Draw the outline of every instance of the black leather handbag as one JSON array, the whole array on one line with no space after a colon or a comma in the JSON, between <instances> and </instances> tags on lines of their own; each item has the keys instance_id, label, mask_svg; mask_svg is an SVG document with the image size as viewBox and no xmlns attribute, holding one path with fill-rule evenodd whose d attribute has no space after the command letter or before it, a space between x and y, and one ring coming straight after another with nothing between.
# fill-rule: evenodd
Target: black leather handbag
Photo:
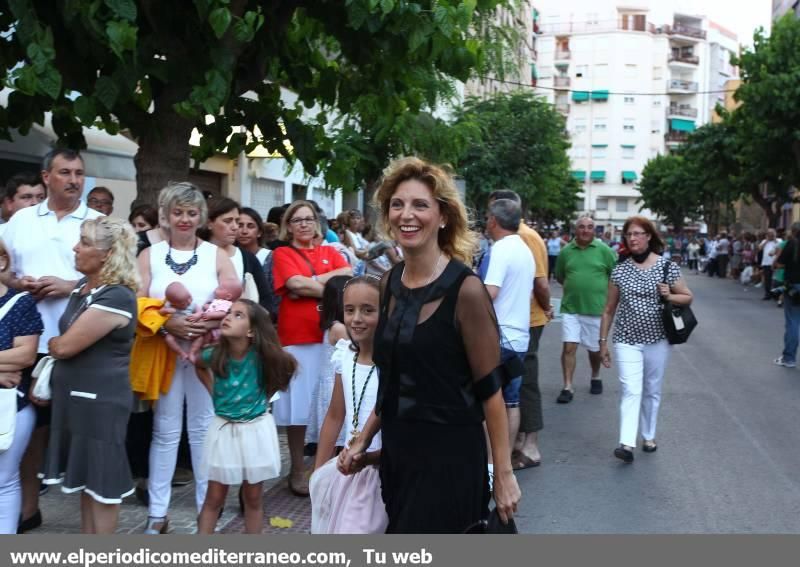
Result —
<instances>
[{"instance_id":1,"label":"black leather handbag","mask_svg":"<svg viewBox=\"0 0 800 567\"><path fill-rule=\"evenodd\" d=\"M463 532L465 534L506 535L519 534L516 525L513 519L509 519L508 523L504 524L500 518L496 508L491 510L487 519L481 520L472 525Z\"/></svg>"},{"instance_id":2,"label":"black leather handbag","mask_svg":"<svg viewBox=\"0 0 800 567\"><path fill-rule=\"evenodd\" d=\"M663 307L662 314L662 319L665 332L669 344L681 344L685 343L698 323L694 314L689 305L679 305L668 302L662 298ZM667 261L664 265L663 274L663 283L667 283L667 279L669 268L671 262Z\"/></svg>"}]
</instances>

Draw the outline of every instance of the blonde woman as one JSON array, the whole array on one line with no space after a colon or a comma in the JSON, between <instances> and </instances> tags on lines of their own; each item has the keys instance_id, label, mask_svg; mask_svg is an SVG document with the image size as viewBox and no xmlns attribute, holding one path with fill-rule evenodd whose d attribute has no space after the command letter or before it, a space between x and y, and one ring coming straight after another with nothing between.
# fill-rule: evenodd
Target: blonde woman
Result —
<instances>
[{"instance_id":1,"label":"blonde woman","mask_svg":"<svg viewBox=\"0 0 800 567\"><path fill-rule=\"evenodd\" d=\"M60 334L49 341L49 352L56 360L52 375L53 411L45 479L45 484L61 484L65 493L81 492L81 532L87 534L105 534L115 532L121 500L134 491L125 448L125 435L132 402L132 394L128 377L129 360L136 324L136 293L139 283L135 257L137 237L131 226L123 220L106 217L82 222L79 242L74 248L76 269L84 275L73 291L59 323Z\"/></svg>"},{"instance_id":2,"label":"blonde woman","mask_svg":"<svg viewBox=\"0 0 800 567\"><path fill-rule=\"evenodd\" d=\"M397 241L406 260L395 266L383 281L380 319L376 333L374 359L379 371L379 392L375 410L361 433L356 432L338 465L343 472L353 473L364 467L366 449L380 428L383 442L380 466L383 497L389 519L388 533L461 533L487 517L490 497L486 443L482 422L486 421L494 464L494 495L499 515L504 521L513 516L521 494L511 467L506 411L501 392L499 330L491 300L481 281L468 267L476 247L476 238L468 229L468 217L451 176L444 169L416 158L405 158L389 164L375 198L388 236Z\"/></svg>"}]
</instances>

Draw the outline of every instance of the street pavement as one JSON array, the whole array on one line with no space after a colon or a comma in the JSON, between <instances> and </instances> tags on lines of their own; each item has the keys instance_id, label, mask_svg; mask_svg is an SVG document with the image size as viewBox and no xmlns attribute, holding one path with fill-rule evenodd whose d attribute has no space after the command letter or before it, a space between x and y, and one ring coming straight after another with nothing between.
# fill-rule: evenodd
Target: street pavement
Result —
<instances>
[{"instance_id":1,"label":"street pavement","mask_svg":"<svg viewBox=\"0 0 800 567\"><path fill-rule=\"evenodd\" d=\"M732 282L687 274L686 279L695 296L694 310L700 322L688 344L675 347L666 373L657 438L659 451L649 454L636 450L634 464L625 465L611 455L617 445L619 386L614 369L600 371L606 391L600 396L589 395L589 364L584 350L579 351L575 398L570 404L558 405L555 400L562 386L560 366L560 322L551 323L545 330L540 351L540 379L546 428L541 432L542 466L517 473L523 496L516 522L523 533L799 533L800 525L800 452L797 448L800 402L800 370L773 366L772 361L782 349L783 314L770 302L760 301L763 291ZM283 479L265 485L265 533L307 533L310 522L309 500L291 496ZM46 525L31 533L75 533L79 532L78 497L62 495L55 486L41 501ZM174 489L171 511L171 533L192 533L196 514L192 485ZM146 520L146 509L130 499L121 508L120 533L140 533ZM218 527L223 533L241 533L244 529L233 489ZM274 526L287 518L292 527Z\"/></svg>"},{"instance_id":2,"label":"street pavement","mask_svg":"<svg viewBox=\"0 0 800 567\"><path fill-rule=\"evenodd\" d=\"M535 533L800 533L800 451L797 447L800 403L800 371L771 364L782 351L783 313L773 302L760 301L764 291L715 278L687 275L686 280L695 297L693 308L700 323L687 344L674 347L666 373L657 435L658 451L650 454L635 450L635 462L627 466L611 455L618 442L619 383L614 368L600 370L606 391L601 395L589 395L589 365L585 351L580 351L576 376L576 396L570 404L560 406L554 402L562 385L559 363L561 327L557 322L546 327L540 351L540 382L543 398L545 429L541 432L542 466L517 473L523 496L518 517L520 532Z\"/></svg>"}]
</instances>

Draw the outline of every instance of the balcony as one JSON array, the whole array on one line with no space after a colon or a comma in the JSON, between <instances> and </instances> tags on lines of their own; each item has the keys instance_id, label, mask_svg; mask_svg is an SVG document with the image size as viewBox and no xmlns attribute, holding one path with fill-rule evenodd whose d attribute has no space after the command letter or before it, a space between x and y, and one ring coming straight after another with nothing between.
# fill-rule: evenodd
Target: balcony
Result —
<instances>
[{"instance_id":1,"label":"balcony","mask_svg":"<svg viewBox=\"0 0 800 567\"><path fill-rule=\"evenodd\" d=\"M567 115L569 112L570 108L570 104L566 102L556 102L555 107L556 111L563 115Z\"/></svg>"},{"instance_id":2,"label":"balcony","mask_svg":"<svg viewBox=\"0 0 800 567\"><path fill-rule=\"evenodd\" d=\"M671 54L669 57L668 62L671 64L696 66L699 65L699 57L695 55Z\"/></svg>"},{"instance_id":3,"label":"balcony","mask_svg":"<svg viewBox=\"0 0 800 567\"><path fill-rule=\"evenodd\" d=\"M687 105L670 105L667 111L667 118L676 117L697 118L698 114L698 110Z\"/></svg>"},{"instance_id":4,"label":"balcony","mask_svg":"<svg viewBox=\"0 0 800 567\"><path fill-rule=\"evenodd\" d=\"M569 50L560 49L555 51L555 55L554 59L556 63L561 62L568 62L571 58L571 51Z\"/></svg>"},{"instance_id":5,"label":"balcony","mask_svg":"<svg viewBox=\"0 0 800 567\"><path fill-rule=\"evenodd\" d=\"M688 142L689 132L679 131L668 131L665 135L665 141L668 146L673 146Z\"/></svg>"},{"instance_id":6,"label":"balcony","mask_svg":"<svg viewBox=\"0 0 800 567\"><path fill-rule=\"evenodd\" d=\"M554 88L567 89L570 87L571 81L570 77L566 76L555 76L554 79Z\"/></svg>"},{"instance_id":7,"label":"balcony","mask_svg":"<svg viewBox=\"0 0 800 567\"><path fill-rule=\"evenodd\" d=\"M697 82L674 79L668 81L667 86L668 93L683 94L697 93L699 86Z\"/></svg>"},{"instance_id":8,"label":"balcony","mask_svg":"<svg viewBox=\"0 0 800 567\"><path fill-rule=\"evenodd\" d=\"M673 36L680 36L695 40L702 40L706 39L706 31L698 28L679 23L675 23L674 25L669 27L665 30L668 35Z\"/></svg>"}]
</instances>

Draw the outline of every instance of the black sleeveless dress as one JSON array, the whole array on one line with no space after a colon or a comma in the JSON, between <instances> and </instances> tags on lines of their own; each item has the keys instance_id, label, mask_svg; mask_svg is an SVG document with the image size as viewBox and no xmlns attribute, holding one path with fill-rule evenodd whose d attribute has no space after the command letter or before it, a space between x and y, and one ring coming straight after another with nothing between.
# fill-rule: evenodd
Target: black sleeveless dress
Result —
<instances>
[{"instance_id":1,"label":"black sleeveless dress","mask_svg":"<svg viewBox=\"0 0 800 567\"><path fill-rule=\"evenodd\" d=\"M403 263L396 266L390 273L382 298L381 315L377 329L374 359L380 371L378 399L376 409L382 420L382 450L380 468L383 497L389 519L387 533L460 533L487 516L489 499L486 444L482 425L483 415L482 406L472 392L473 379L462 337L456 326L456 309L459 291L466 278L475 276L471 270L458 261L452 260L436 281L422 288L408 289L401 282ZM442 301L430 318L417 324L422 305L438 300ZM395 305L390 311L392 297Z\"/></svg>"}]
</instances>

